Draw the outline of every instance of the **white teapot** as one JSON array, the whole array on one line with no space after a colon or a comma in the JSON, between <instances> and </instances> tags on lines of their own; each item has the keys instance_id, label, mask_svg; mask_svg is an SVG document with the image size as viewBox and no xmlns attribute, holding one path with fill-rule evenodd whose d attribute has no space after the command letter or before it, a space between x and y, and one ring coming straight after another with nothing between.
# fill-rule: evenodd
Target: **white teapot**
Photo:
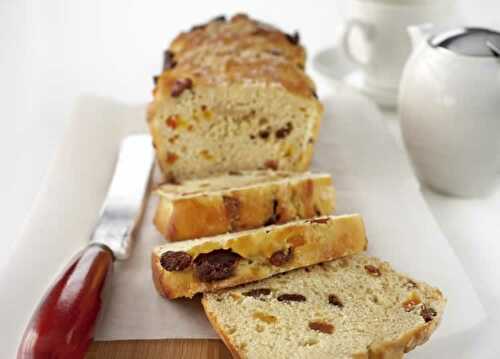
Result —
<instances>
[{"instance_id":1,"label":"white teapot","mask_svg":"<svg viewBox=\"0 0 500 359\"><path fill-rule=\"evenodd\" d=\"M414 49L404 69L400 85L399 100L399 111L403 138L411 158L418 177L431 188L440 192L461 196L474 196L488 194L498 183L500 168L500 32L478 28L463 28L442 32L437 31L431 24L408 28Z\"/></svg>"}]
</instances>

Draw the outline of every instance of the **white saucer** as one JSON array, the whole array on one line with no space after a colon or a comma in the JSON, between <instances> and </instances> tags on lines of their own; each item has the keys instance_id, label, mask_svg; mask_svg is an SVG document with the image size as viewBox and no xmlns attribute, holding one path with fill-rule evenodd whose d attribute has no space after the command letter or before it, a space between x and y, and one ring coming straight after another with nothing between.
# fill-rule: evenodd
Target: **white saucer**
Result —
<instances>
[{"instance_id":1,"label":"white saucer","mask_svg":"<svg viewBox=\"0 0 500 359\"><path fill-rule=\"evenodd\" d=\"M321 74L327 77L330 81L334 88L346 84L356 89L374 100L380 106L386 108L395 108L397 104L398 88L384 88L367 83L360 68L349 60L341 50L335 47L331 47L320 51L314 56L313 63L316 70Z\"/></svg>"}]
</instances>

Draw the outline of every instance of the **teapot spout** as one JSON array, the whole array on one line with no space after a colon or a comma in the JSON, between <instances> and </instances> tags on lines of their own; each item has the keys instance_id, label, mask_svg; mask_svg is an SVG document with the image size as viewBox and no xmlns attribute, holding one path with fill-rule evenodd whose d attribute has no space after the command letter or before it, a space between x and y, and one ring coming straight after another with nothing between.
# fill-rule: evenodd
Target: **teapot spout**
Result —
<instances>
[{"instance_id":1,"label":"teapot spout","mask_svg":"<svg viewBox=\"0 0 500 359\"><path fill-rule=\"evenodd\" d=\"M408 33L410 37L413 48L414 49L420 44L432 35L435 28L434 24L428 23L424 23L426 24L408 26L407 29Z\"/></svg>"}]
</instances>

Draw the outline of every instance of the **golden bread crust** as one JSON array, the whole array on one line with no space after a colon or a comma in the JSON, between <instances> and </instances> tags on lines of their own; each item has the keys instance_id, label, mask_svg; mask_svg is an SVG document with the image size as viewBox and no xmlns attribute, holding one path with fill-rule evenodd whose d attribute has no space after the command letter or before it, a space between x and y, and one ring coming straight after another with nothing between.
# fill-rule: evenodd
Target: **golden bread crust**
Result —
<instances>
[{"instance_id":1,"label":"golden bread crust","mask_svg":"<svg viewBox=\"0 0 500 359\"><path fill-rule=\"evenodd\" d=\"M257 230L235 233L228 235L208 238L186 242L179 242L172 245L168 244L154 248L152 258L152 266L153 276L159 292L164 296L171 299L181 297L192 297L197 293L226 288L263 279L275 274L361 252L366 249L367 241L363 223L359 214L349 216L329 217L323 222L310 223L312 220L294 222L284 225L279 225ZM220 249L228 249L241 256L233 275L225 279L212 281L203 281L198 278L195 270L191 267L181 271L167 271L161 264L162 255L169 251L176 251L180 244L185 245L183 252L188 253L194 260L199 254L208 253ZM271 264L270 257L278 251L288 251L291 247L293 251L293 256L291 260L279 266Z\"/></svg>"},{"instance_id":2,"label":"golden bread crust","mask_svg":"<svg viewBox=\"0 0 500 359\"><path fill-rule=\"evenodd\" d=\"M253 170L269 168L304 172L309 166L317 133L324 108L317 98L315 84L304 71L305 51L299 43L298 36L286 34L271 26L263 24L244 15L237 15L227 21L215 20L180 35L174 40L167 53L168 60L162 74L156 78L152 101L147 113L148 124L157 153L158 162L166 178L179 180L206 177L229 170Z\"/></svg>"},{"instance_id":3,"label":"golden bread crust","mask_svg":"<svg viewBox=\"0 0 500 359\"><path fill-rule=\"evenodd\" d=\"M214 330L215 330L226 346L234 359L243 359L244 357L240 355L240 353L238 349L228 336L226 335L218 321L216 315L209 310L207 304L207 300L204 295L201 300L202 305L204 309L206 315Z\"/></svg>"},{"instance_id":4,"label":"golden bread crust","mask_svg":"<svg viewBox=\"0 0 500 359\"><path fill-rule=\"evenodd\" d=\"M241 14L233 17L228 21L215 20L201 26L194 27L191 31L182 33L173 41L169 49L175 62L175 67L165 70L159 78L155 91L155 97L169 97L176 81L180 79L189 78L193 81L193 86L252 81L268 84L274 83L282 86L292 93L309 98L315 98L315 86L312 80L304 73L305 53L304 49L299 43L295 43L292 35L288 35L273 27L251 19L246 15Z\"/></svg>"},{"instance_id":5,"label":"golden bread crust","mask_svg":"<svg viewBox=\"0 0 500 359\"><path fill-rule=\"evenodd\" d=\"M191 239L257 228L270 224L285 223L298 219L302 219L331 214L335 208L335 193L330 176L316 177L304 176L303 179L288 182L283 180L279 181L270 181L254 186L239 188L231 188L223 191L203 192L193 195L169 197L161 187L157 192L160 197L154 221L157 228L166 238L172 241ZM229 205L234 203L233 208Z\"/></svg>"},{"instance_id":6,"label":"golden bread crust","mask_svg":"<svg viewBox=\"0 0 500 359\"><path fill-rule=\"evenodd\" d=\"M353 355L353 359L400 359L404 357L404 354L409 352L414 349L414 348L427 342L440 323L442 318L442 313L438 313L438 315L431 321L421 325L414 329L402 335L397 339L392 341L385 341L372 344L367 348L367 352ZM441 300L444 300L441 294L440 296Z\"/></svg>"}]
</instances>

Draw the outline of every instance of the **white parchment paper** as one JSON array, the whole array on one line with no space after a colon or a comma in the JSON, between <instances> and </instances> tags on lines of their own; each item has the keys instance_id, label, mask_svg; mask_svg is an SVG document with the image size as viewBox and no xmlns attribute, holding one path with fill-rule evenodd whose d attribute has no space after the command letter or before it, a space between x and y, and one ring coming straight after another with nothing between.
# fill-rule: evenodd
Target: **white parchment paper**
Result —
<instances>
[{"instance_id":1,"label":"white parchment paper","mask_svg":"<svg viewBox=\"0 0 500 359\"><path fill-rule=\"evenodd\" d=\"M337 213L359 212L364 216L369 242L369 253L390 261L395 268L442 289L449 300L443 322L435 336L443 338L472 328L484 320L484 312L466 274L428 209L419 191L417 182L402 151L385 127L379 112L371 102L348 90L325 101L326 111L312 169L331 172L337 189ZM38 197L23 235L17 242L7 267L0 275L0 318L9 328L2 337L0 357L12 357L25 325L49 284L77 251L85 245L94 224L112 174L119 142L126 134L145 131L144 106L132 107L101 98L82 98L75 110L74 117ZM96 340L109 340L179 338L216 338L215 333L204 316L198 299L167 301L157 294L151 281L150 262L150 249L163 241L151 223L156 200L151 197L132 257L128 261L115 264L111 282L106 295L108 304L97 329ZM418 351L411 357L418 358Z\"/></svg>"}]
</instances>

